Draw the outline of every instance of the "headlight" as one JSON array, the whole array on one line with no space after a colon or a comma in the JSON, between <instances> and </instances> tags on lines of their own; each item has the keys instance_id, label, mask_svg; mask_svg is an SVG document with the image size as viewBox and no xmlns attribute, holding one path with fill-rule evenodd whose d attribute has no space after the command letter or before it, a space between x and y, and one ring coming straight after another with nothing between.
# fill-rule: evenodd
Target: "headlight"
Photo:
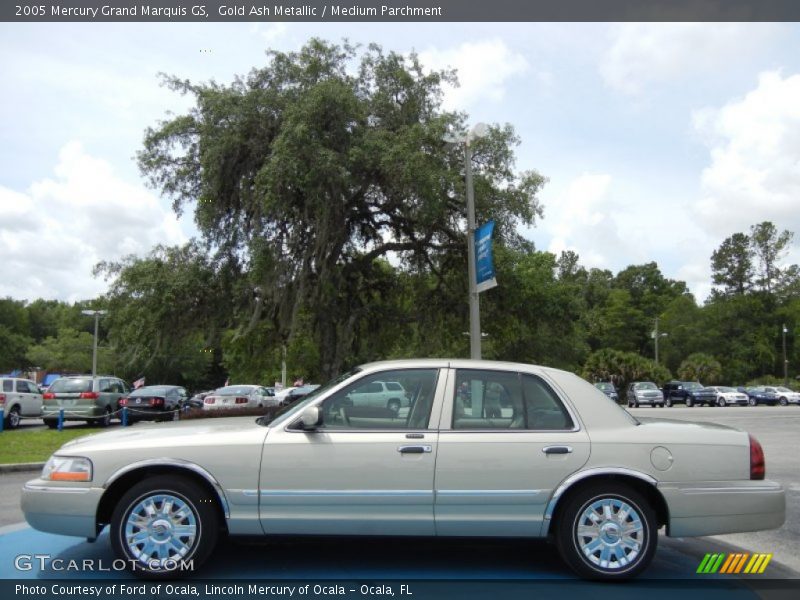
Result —
<instances>
[{"instance_id":1,"label":"headlight","mask_svg":"<svg viewBox=\"0 0 800 600\"><path fill-rule=\"evenodd\" d=\"M84 482L92 480L92 463L88 458L76 457L60 456L52 455L44 467L41 478L45 480L56 481L75 481Z\"/></svg>"}]
</instances>

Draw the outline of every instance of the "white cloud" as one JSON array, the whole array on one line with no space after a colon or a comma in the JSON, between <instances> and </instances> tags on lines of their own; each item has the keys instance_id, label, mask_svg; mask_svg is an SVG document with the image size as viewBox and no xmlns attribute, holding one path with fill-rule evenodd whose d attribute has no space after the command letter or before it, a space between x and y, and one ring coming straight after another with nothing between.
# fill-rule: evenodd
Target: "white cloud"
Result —
<instances>
[{"instance_id":1,"label":"white cloud","mask_svg":"<svg viewBox=\"0 0 800 600\"><path fill-rule=\"evenodd\" d=\"M449 87L445 89L444 106L446 110L461 110L478 101L486 99L497 103L504 99L508 81L527 72L529 66L524 56L512 50L501 39L476 42L466 42L456 47L446 49L430 48L419 53L420 62L429 70L456 68L460 86L456 88ZM553 77L548 73L542 73L539 78L551 82Z\"/></svg>"},{"instance_id":2,"label":"white cloud","mask_svg":"<svg viewBox=\"0 0 800 600\"><path fill-rule=\"evenodd\" d=\"M693 113L694 127L708 145L711 162L703 171L701 180L703 196L694 209L704 226L723 237L737 231L747 231L750 225L766 220L772 221L781 229L800 232L800 121L800 74L784 77L777 71L760 74L757 87L742 98L730 102L721 108L707 108Z\"/></svg>"},{"instance_id":3,"label":"white cloud","mask_svg":"<svg viewBox=\"0 0 800 600\"><path fill-rule=\"evenodd\" d=\"M53 177L33 183L24 194L0 185L0 245L3 249L4 276L0 280L0 296L33 299L39 297L72 301L93 297L105 290L105 283L91 276L93 265L102 260L115 260L129 254L145 254L157 243L172 245L185 242L186 238L175 216L161 205L158 199L140 186L131 184L117 177L109 164L86 153L79 142L70 142L61 149Z\"/></svg>"},{"instance_id":4,"label":"white cloud","mask_svg":"<svg viewBox=\"0 0 800 600\"><path fill-rule=\"evenodd\" d=\"M775 26L770 24L734 23L623 23L612 28L613 40L611 46L601 59L600 72L607 85L616 90L631 95L637 95L643 92L648 85L671 80L682 80L690 75L709 72L727 70L741 58L747 57L762 43L774 35Z\"/></svg>"},{"instance_id":5,"label":"white cloud","mask_svg":"<svg viewBox=\"0 0 800 600\"><path fill-rule=\"evenodd\" d=\"M564 250L573 250L580 255L582 264L589 267L609 268L609 254L620 242L610 213L614 210L610 194L612 179L610 175L584 173L572 181L563 193L545 206L545 218L542 226L551 236L548 251L558 254Z\"/></svg>"}]
</instances>

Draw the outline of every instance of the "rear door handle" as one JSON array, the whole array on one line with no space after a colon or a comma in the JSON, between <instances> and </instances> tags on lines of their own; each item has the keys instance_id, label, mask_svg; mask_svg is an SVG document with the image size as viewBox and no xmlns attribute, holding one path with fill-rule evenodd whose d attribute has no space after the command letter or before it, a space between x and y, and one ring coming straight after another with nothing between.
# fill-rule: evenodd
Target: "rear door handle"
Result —
<instances>
[{"instance_id":1,"label":"rear door handle","mask_svg":"<svg viewBox=\"0 0 800 600\"><path fill-rule=\"evenodd\" d=\"M432 446L428 445L410 445L406 446L402 446L398 447L398 452L402 453L415 454L428 453L432 452Z\"/></svg>"},{"instance_id":2,"label":"rear door handle","mask_svg":"<svg viewBox=\"0 0 800 600\"><path fill-rule=\"evenodd\" d=\"M572 448L568 446L547 446L542 448L542 452L548 455L555 454L568 454L573 452Z\"/></svg>"}]
</instances>

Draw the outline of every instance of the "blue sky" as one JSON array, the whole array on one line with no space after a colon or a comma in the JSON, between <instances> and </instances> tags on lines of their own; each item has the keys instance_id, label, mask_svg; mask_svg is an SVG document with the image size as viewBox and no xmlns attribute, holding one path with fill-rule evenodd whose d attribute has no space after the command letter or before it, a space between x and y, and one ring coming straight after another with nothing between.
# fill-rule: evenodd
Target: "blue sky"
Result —
<instances>
[{"instance_id":1,"label":"blue sky","mask_svg":"<svg viewBox=\"0 0 800 600\"><path fill-rule=\"evenodd\" d=\"M0 78L4 82L0 105L0 251L0 296L77 300L103 293L106 283L91 276L92 265L131 253L144 254L156 243L179 244L196 234L189 214L177 220L166 201L145 186L133 159L146 127L189 106L189 101L159 86L159 71L194 80L225 83L265 62L265 49L295 50L313 36L365 44L375 42L400 53L417 52L426 66L458 68L461 87L446 91L445 106L469 113L471 122L511 123L523 141L517 152L519 169L536 169L550 179L540 195L545 217L524 233L542 250L575 249L584 265L618 269L655 260L667 276L685 280L700 301L710 292L709 256L725 237L766 219L798 234L787 261L800 263L800 27L796 24L709 23L705 24L523 24L236 23L4 24L0 24Z\"/></svg>"}]
</instances>

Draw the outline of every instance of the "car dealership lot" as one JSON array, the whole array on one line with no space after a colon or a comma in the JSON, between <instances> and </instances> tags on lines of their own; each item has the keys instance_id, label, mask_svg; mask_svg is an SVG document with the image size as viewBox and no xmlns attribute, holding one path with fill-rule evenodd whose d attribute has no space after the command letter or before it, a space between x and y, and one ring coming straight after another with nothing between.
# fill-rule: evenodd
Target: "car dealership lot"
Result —
<instances>
[{"instance_id":1,"label":"car dealership lot","mask_svg":"<svg viewBox=\"0 0 800 600\"><path fill-rule=\"evenodd\" d=\"M216 553L220 561L208 575L223 576L229 566L232 570L227 576L246 576L273 577L300 576L303 568L307 574L319 567L322 576L336 577L337 573L384 578L410 577L433 578L447 576L458 578L482 577L513 578L572 577L570 573L557 558L554 547L540 542L525 544L519 542L402 540L340 541L331 540L307 541L279 540L254 547L237 543L227 544ZM662 536L659 550L646 578L669 578L692 577L696 568L706 552L730 552L738 548L746 552L774 553L774 565L767 571L773 576L800 576L800 470L797 465L795 440L800 429L800 407L649 408L631 409L633 415L698 421L711 421L748 430L763 444L767 458L767 478L782 482L787 491L787 522L780 530L673 541ZM0 499L5 509L0 514L0 534L9 544L0 544L16 550L63 555L113 557L106 534L94 546L80 539L47 534L13 526L23 521L19 505L19 490L25 481L34 477L34 473L0 473ZM0 577L16 577L10 556L3 554ZM419 554L421 547L429 548L423 553L430 561L409 560L405 557ZM342 543L347 549L347 559L341 556ZM24 435L24 430L2 434ZM491 561L476 559L492 555ZM87 427L87 433L98 431ZM780 569L780 564L793 570Z\"/></svg>"}]
</instances>

